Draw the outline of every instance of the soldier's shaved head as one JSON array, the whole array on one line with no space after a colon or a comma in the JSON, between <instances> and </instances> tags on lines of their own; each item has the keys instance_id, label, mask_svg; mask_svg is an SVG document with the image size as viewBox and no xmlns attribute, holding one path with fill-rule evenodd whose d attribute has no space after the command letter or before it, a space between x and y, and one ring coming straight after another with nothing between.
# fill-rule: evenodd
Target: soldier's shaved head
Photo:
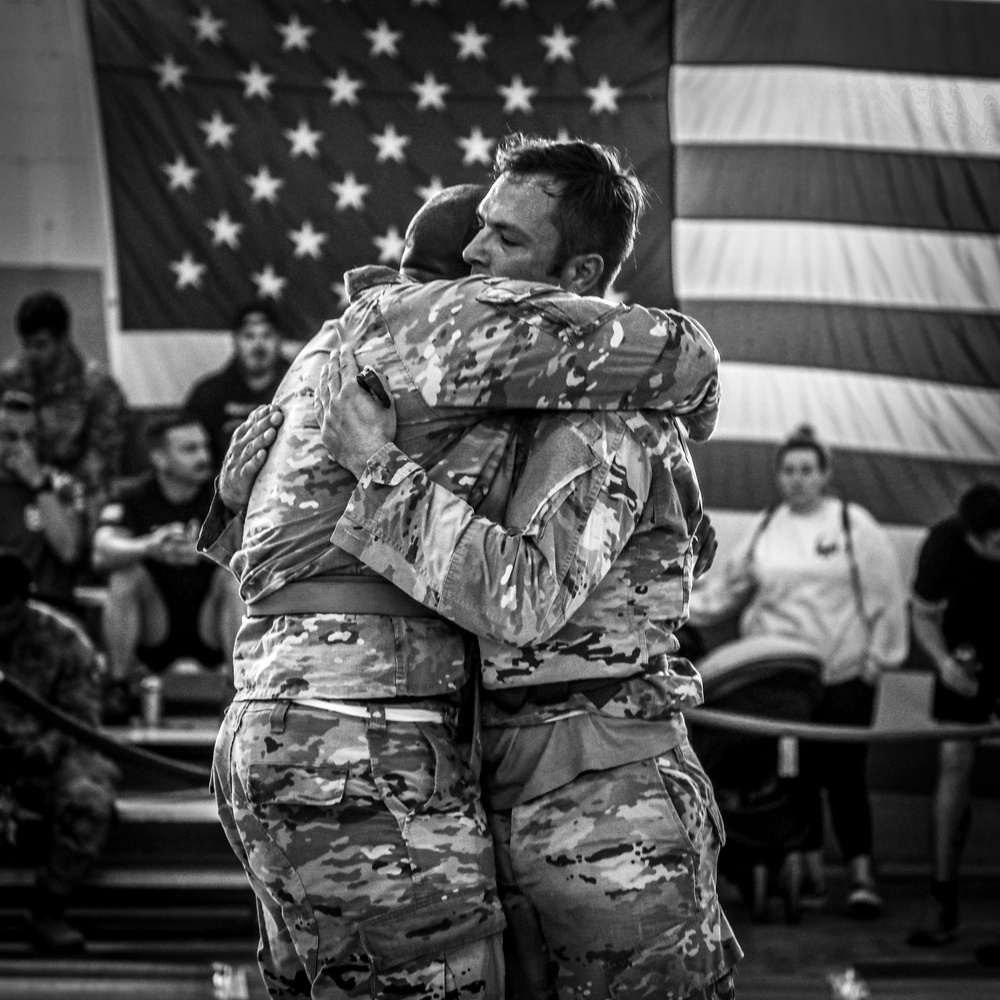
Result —
<instances>
[{"instance_id":1,"label":"soldier's shaved head","mask_svg":"<svg viewBox=\"0 0 1000 1000\"><path fill-rule=\"evenodd\" d=\"M465 184L447 187L427 201L412 218L406 233L406 243L400 263L400 272L416 281L447 280L468 276L471 267L463 259L462 252L478 230L477 207L488 189L485 185Z\"/></svg>"}]
</instances>

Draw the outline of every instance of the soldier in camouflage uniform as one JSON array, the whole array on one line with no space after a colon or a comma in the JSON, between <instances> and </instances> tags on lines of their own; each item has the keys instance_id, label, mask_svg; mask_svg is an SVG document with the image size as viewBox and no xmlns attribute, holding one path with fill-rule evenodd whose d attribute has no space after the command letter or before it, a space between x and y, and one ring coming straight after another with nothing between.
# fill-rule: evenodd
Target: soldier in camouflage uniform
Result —
<instances>
[{"instance_id":1,"label":"soldier in camouflage uniform","mask_svg":"<svg viewBox=\"0 0 1000 1000\"><path fill-rule=\"evenodd\" d=\"M83 935L65 921L65 907L72 890L86 878L106 842L114 814L114 787L119 773L111 762L5 700L0 692L0 795L5 787L15 801L43 815L49 836L39 874L30 925L38 945L53 951L77 951L84 947ZM43 700L93 726L100 722L100 695L97 653L83 631L71 618L39 602L28 600L30 573L20 557L5 552L0 555L0 670Z\"/></svg>"},{"instance_id":2,"label":"soldier in camouflage uniform","mask_svg":"<svg viewBox=\"0 0 1000 1000\"><path fill-rule=\"evenodd\" d=\"M70 474L82 483L89 499L88 508L95 514L120 469L127 411L124 395L115 380L94 361L81 356L70 336L70 313L64 301L52 292L42 292L27 297L19 307L16 322L24 351L0 365L0 390L14 389L32 395L38 419L40 460Z\"/></svg>"},{"instance_id":3,"label":"soldier in camouflage uniform","mask_svg":"<svg viewBox=\"0 0 1000 1000\"><path fill-rule=\"evenodd\" d=\"M497 411L505 408L638 405L697 409L717 391L714 348L700 327L679 316L567 295L556 287L481 278L415 285L384 268L365 268L347 275L353 303L341 322L323 330L300 354L275 400L286 415L245 517L230 523L217 507L206 523L202 541L239 574L249 612L235 646L237 696L217 744L216 785L223 822L261 900L263 972L274 995L343 996L386 992L388 976L412 995L433 995L430 973L441 989L443 966L494 948L502 919L493 886L492 858L476 782L455 740L454 717L467 672L460 632L382 583L365 599L357 561L328 545L355 478L328 458L311 407L318 372L340 335L387 375L398 402L401 440L431 468L436 481L479 506L505 503L515 421ZM480 959L456 991L498 993L499 980ZM368 878L354 875L351 858L386 858Z\"/></svg>"},{"instance_id":4,"label":"soldier in camouflage uniform","mask_svg":"<svg viewBox=\"0 0 1000 1000\"><path fill-rule=\"evenodd\" d=\"M402 444L390 445L393 425L352 388L353 362L349 351L321 388L323 433L334 457L361 479L331 540L420 601L479 636L485 697L482 710L485 795L496 846L499 884L508 920L510 995L543 997L550 989L549 962L530 960L546 944L559 997L732 997L732 968L742 954L718 902L715 867L725 833L710 784L688 743L681 710L701 702L700 678L687 661L676 658L675 630L687 616L701 497L687 448L673 421L650 413L569 414L541 419L501 529L432 479ZM500 151L500 177L479 211L485 226L465 252L475 271L567 281L559 266L559 219L571 197L581 149L530 143ZM685 420L696 441L714 428L718 396L705 392Z\"/></svg>"}]
</instances>

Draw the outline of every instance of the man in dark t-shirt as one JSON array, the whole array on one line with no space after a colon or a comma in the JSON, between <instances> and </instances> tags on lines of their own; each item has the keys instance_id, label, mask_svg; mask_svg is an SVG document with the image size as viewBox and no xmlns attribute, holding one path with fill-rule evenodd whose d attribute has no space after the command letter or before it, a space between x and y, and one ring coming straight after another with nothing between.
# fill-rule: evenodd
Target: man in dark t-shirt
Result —
<instances>
[{"instance_id":1,"label":"man in dark t-shirt","mask_svg":"<svg viewBox=\"0 0 1000 1000\"><path fill-rule=\"evenodd\" d=\"M937 670L933 714L941 722L985 723L1000 708L1000 645L996 621L1000 605L1000 485L985 482L972 488L961 499L957 515L932 527L920 553L912 600L914 635L929 654ZM911 945L938 946L954 940L958 930L957 873L971 814L971 782L977 744L971 740L945 740L940 743L938 773L932 813L933 882L923 920L910 936Z\"/></svg>"},{"instance_id":2,"label":"man in dark t-shirt","mask_svg":"<svg viewBox=\"0 0 1000 1000\"><path fill-rule=\"evenodd\" d=\"M94 569L109 575L109 594L104 615L104 636L109 658L111 682L128 685L142 672L139 661L150 671L160 672L180 658L192 658L207 666L222 664L231 672L231 652L243 609L230 574L215 566L196 551L198 531L212 501L212 466L205 429L186 413L156 421L149 429L150 476L104 507L94 539Z\"/></svg>"},{"instance_id":3,"label":"man in dark t-shirt","mask_svg":"<svg viewBox=\"0 0 1000 1000\"><path fill-rule=\"evenodd\" d=\"M182 409L198 419L208 432L214 470L218 471L233 431L255 407L270 402L277 387L290 364L282 355L280 327L275 313L268 303L255 302L241 308L237 313L233 325L233 356L226 366L195 383Z\"/></svg>"}]
</instances>

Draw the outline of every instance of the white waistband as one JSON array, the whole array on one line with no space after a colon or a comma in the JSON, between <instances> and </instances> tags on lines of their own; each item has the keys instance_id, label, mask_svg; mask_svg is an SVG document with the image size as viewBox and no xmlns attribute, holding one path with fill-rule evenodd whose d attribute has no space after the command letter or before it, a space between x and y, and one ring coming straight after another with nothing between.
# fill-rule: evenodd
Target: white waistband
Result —
<instances>
[{"instance_id":1,"label":"white waistband","mask_svg":"<svg viewBox=\"0 0 1000 1000\"><path fill-rule=\"evenodd\" d=\"M351 703L322 699L292 699L295 704L356 718L367 719L374 717L368 706L362 703ZM423 709L386 706L384 710L384 717L387 721L402 722L423 722L443 724L446 720L445 712Z\"/></svg>"}]
</instances>

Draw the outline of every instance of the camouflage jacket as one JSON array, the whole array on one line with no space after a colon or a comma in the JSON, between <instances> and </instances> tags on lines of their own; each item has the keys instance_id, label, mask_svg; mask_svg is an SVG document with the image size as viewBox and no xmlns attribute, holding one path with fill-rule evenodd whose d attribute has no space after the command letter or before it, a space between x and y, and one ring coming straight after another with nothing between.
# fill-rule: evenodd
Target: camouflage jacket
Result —
<instances>
[{"instance_id":1,"label":"camouflage jacket","mask_svg":"<svg viewBox=\"0 0 1000 1000\"><path fill-rule=\"evenodd\" d=\"M483 681L488 690L598 679L625 679L616 696L599 708L582 693L506 713L488 699L483 706L484 725L526 725L576 710L620 718L666 718L701 701L701 682L686 662L657 656L677 651L674 630L687 619L694 558L692 538L702 514L701 494L685 440L669 416L644 413L580 413L542 416L502 526L476 514L467 503L429 480L427 473L392 444L373 456L333 536L334 543L356 555L407 593L479 637Z\"/></svg>"},{"instance_id":2,"label":"camouflage jacket","mask_svg":"<svg viewBox=\"0 0 1000 1000\"><path fill-rule=\"evenodd\" d=\"M329 542L356 484L353 476L328 458L312 410L313 386L337 334L354 346L360 364L372 364L389 379L399 416L398 447L428 471L429 480L473 507L481 505L510 457L516 419L503 411L518 409L594 410L642 407L681 413L699 438L712 432L718 405L717 352L702 328L681 315L574 296L552 286L479 277L417 285L384 268L364 268L347 275L352 305L336 325L328 325L300 354L274 397L286 417L255 486L244 524L207 523L201 547L240 576L242 597L250 603L300 579L371 572L353 555ZM461 633L440 619L333 614L246 618L233 656L239 697L319 696L349 698L420 696L456 690L467 677Z\"/></svg>"},{"instance_id":3,"label":"camouflage jacket","mask_svg":"<svg viewBox=\"0 0 1000 1000\"><path fill-rule=\"evenodd\" d=\"M72 344L68 344L65 354L55 369L39 380L23 356L9 359L0 368L0 390L14 389L28 393L34 397L39 429L39 455L41 460L71 474L82 482L88 495L102 496L107 490L112 479L120 472L127 408L124 396L115 380L93 360L83 358Z\"/></svg>"},{"instance_id":4,"label":"camouflage jacket","mask_svg":"<svg viewBox=\"0 0 1000 1000\"><path fill-rule=\"evenodd\" d=\"M0 647L0 670L27 688L40 699L92 726L100 722L101 704L98 654L82 628L69 616L40 602L28 601L23 621ZM53 744L63 747L72 741L38 720L35 716L4 698L0 698L0 749L17 749L24 754L34 743L45 745L48 758L55 756Z\"/></svg>"}]
</instances>

